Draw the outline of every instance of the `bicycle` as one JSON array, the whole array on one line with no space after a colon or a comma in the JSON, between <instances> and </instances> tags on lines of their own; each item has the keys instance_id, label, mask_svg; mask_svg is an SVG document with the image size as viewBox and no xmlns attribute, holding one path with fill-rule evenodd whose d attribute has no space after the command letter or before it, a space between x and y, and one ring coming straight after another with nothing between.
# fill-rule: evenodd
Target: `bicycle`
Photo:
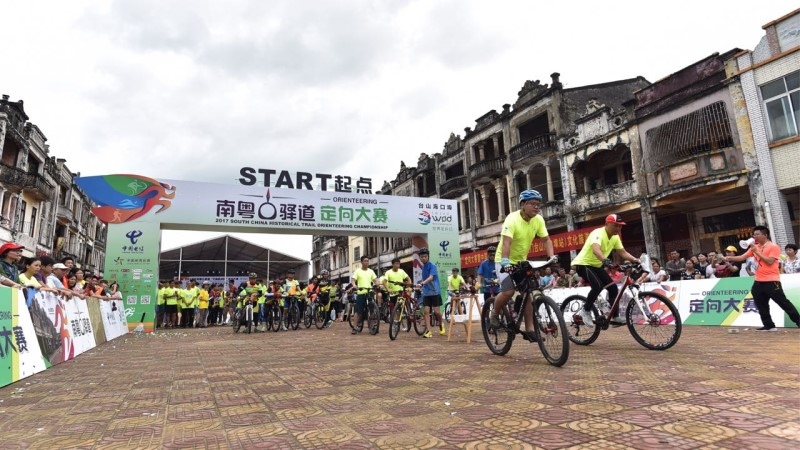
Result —
<instances>
[{"instance_id":1,"label":"bicycle","mask_svg":"<svg viewBox=\"0 0 800 450\"><path fill-rule=\"evenodd\" d=\"M450 322L450 317L452 313L452 306L454 301L460 302L460 313L455 315L466 314L467 305L463 299L465 297L469 298L470 291L466 289L461 289L458 291L450 291L450 295L448 296L448 300L445 306L444 317L444 321L448 323Z\"/></svg>"},{"instance_id":2,"label":"bicycle","mask_svg":"<svg viewBox=\"0 0 800 450\"><path fill-rule=\"evenodd\" d=\"M303 323L306 328L310 328L314 320L314 304L316 300L316 295L310 299L306 299L305 306L303 312Z\"/></svg>"},{"instance_id":3,"label":"bicycle","mask_svg":"<svg viewBox=\"0 0 800 450\"><path fill-rule=\"evenodd\" d=\"M276 296L266 301L263 306L267 308L265 312L265 316L267 323L267 328L275 332L280 331L282 320L282 313L280 305L280 297Z\"/></svg>"},{"instance_id":4,"label":"bicycle","mask_svg":"<svg viewBox=\"0 0 800 450\"><path fill-rule=\"evenodd\" d=\"M243 325L245 328L245 332L249 334L252 332L253 320L253 301L248 299L244 301L243 307L238 309L236 313L236 318L233 325L234 333L238 333Z\"/></svg>"},{"instance_id":5,"label":"bicycle","mask_svg":"<svg viewBox=\"0 0 800 450\"><path fill-rule=\"evenodd\" d=\"M562 313L555 301L541 292L538 287L534 273L536 269L548 266L549 262L521 261L518 265L509 266L506 270L511 276L518 294L514 300L513 310L509 307L510 301L501 309L500 318L502 326L496 330L490 326L490 315L494 305L495 297L488 298L484 303L481 315L481 326L485 341L491 352L497 355L505 355L510 349L517 334L522 334L520 329L523 322L526 308L533 307L533 330L527 330L523 337L527 340L536 341L545 359L552 365L559 367L566 363L569 355L569 341L567 329ZM532 331L533 336L528 335Z\"/></svg>"},{"instance_id":6,"label":"bicycle","mask_svg":"<svg viewBox=\"0 0 800 450\"><path fill-rule=\"evenodd\" d=\"M313 311L312 313L314 322L317 329L323 329L325 324L326 318L326 314L325 307L326 303L322 301L322 297L326 293L321 293L314 299Z\"/></svg>"},{"instance_id":7,"label":"bicycle","mask_svg":"<svg viewBox=\"0 0 800 450\"><path fill-rule=\"evenodd\" d=\"M297 330L299 328L301 319L299 305L297 296L287 296L285 298L286 310L283 319L283 324L287 330L290 328L293 330Z\"/></svg>"},{"instance_id":8,"label":"bicycle","mask_svg":"<svg viewBox=\"0 0 800 450\"><path fill-rule=\"evenodd\" d=\"M631 263L617 266L623 273L622 286L607 313L598 311L596 306L592 305L591 310L595 326L587 326L580 315L587 300L584 296L576 294L568 297L562 302L561 309L564 314L571 317L569 339L579 345L589 345L598 339L601 330L606 330L611 326L619 326L626 325L631 334L638 343L650 350L665 350L675 345L681 336L682 324L679 312L673 303L663 295L655 292L639 291L639 286L635 281L641 274L642 264ZM630 299L625 309L625 323L612 323L612 318L619 309L623 296L629 292ZM645 334L664 336L659 342L651 342Z\"/></svg>"},{"instance_id":9,"label":"bicycle","mask_svg":"<svg viewBox=\"0 0 800 450\"><path fill-rule=\"evenodd\" d=\"M389 334L390 340L395 340L401 331L410 332L413 323L414 329L418 336L422 336L426 330L424 322L424 315L417 302L417 299L411 295L412 289L408 288L402 291L399 295L392 311L392 319L389 329Z\"/></svg>"}]
</instances>

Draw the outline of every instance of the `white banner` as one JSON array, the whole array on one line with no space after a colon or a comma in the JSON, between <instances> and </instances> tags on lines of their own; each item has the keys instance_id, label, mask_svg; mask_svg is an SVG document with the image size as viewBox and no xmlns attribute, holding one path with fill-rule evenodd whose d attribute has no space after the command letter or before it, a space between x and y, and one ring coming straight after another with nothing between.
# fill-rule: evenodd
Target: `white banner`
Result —
<instances>
[{"instance_id":1,"label":"white banner","mask_svg":"<svg viewBox=\"0 0 800 450\"><path fill-rule=\"evenodd\" d=\"M100 308L105 334L106 340L110 341L120 336L128 333L128 327L124 304L122 300L112 300L110 301L100 301Z\"/></svg>"}]
</instances>

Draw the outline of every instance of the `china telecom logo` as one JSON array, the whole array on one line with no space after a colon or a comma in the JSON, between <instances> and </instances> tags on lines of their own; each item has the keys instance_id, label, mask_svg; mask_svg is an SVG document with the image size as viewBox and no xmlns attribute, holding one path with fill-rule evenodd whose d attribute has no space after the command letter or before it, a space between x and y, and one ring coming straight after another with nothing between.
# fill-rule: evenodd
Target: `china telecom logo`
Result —
<instances>
[{"instance_id":1,"label":"china telecom logo","mask_svg":"<svg viewBox=\"0 0 800 450\"><path fill-rule=\"evenodd\" d=\"M427 211L424 210L420 212L418 219L421 225L429 225L431 221L431 214Z\"/></svg>"},{"instance_id":2,"label":"china telecom logo","mask_svg":"<svg viewBox=\"0 0 800 450\"><path fill-rule=\"evenodd\" d=\"M442 249L443 252L447 252L447 248L450 244L449 241L445 240L444 240L439 243L439 244Z\"/></svg>"},{"instance_id":3,"label":"china telecom logo","mask_svg":"<svg viewBox=\"0 0 800 450\"><path fill-rule=\"evenodd\" d=\"M132 245L133 245L137 244L138 240L142 235L142 231L138 230L131 230L125 235L130 241Z\"/></svg>"}]
</instances>

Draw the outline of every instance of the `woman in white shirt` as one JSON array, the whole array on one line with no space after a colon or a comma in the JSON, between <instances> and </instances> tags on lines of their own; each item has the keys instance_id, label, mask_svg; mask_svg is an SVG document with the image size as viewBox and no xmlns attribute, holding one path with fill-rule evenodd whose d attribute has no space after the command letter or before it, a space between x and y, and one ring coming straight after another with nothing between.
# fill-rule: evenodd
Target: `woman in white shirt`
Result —
<instances>
[{"instance_id":1,"label":"woman in white shirt","mask_svg":"<svg viewBox=\"0 0 800 450\"><path fill-rule=\"evenodd\" d=\"M788 244L785 246L786 260L782 261L781 268L781 273L790 274L796 273L800 273L800 258L797 258L798 246L794 244Z\"/></svg>"},{"instance_id":2,"label":"woman in white shirt","mask_svg":"<svg viewBox=\"0 0 800 450\"><path fill-rule=\"evenodd\" d=\"M638 283L651 282L656 282L660 283L669 279L669 277L665 271L661 268L660 264L657 259L652 259L651 262L652 272L648 273L643 273L641 277L637 281Z\"/></svg>"}]
</instances>

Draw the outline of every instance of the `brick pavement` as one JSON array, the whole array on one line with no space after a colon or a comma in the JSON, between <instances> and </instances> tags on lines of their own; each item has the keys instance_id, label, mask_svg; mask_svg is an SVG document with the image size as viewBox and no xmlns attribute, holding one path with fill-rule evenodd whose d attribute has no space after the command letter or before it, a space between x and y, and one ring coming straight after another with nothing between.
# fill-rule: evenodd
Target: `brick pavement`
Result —
<instances>
[{"instance_id":1,"label":"brick pavement","mask_svg":"<svg viewBox=\"0 0 800 450\"><path fill-rule=\"evenodd\" d=\"M388 449L425 448L481 449L570 448L786 449L800 446L800 331L792 329L774 333L756 333L748 329L734 335L719 327L686 327L678 346L666 352L647 351L634 342L625 328L607 331L590 347L572 346L570 360L562 369L547 365L536 346L518 339L507 357L490 355L476 326L477 341L466 345L463 326L456 330L453 343L440 336L425 340L409 332L390 342L383 325L379 336L351 336L346 324L336 323L332 329L234 335L229 328L161 332L143 336L128 335L35 376L0 390L1 448L69 449L194 448L219 449L373 448Z\"/></svg>"}]
</instances>

